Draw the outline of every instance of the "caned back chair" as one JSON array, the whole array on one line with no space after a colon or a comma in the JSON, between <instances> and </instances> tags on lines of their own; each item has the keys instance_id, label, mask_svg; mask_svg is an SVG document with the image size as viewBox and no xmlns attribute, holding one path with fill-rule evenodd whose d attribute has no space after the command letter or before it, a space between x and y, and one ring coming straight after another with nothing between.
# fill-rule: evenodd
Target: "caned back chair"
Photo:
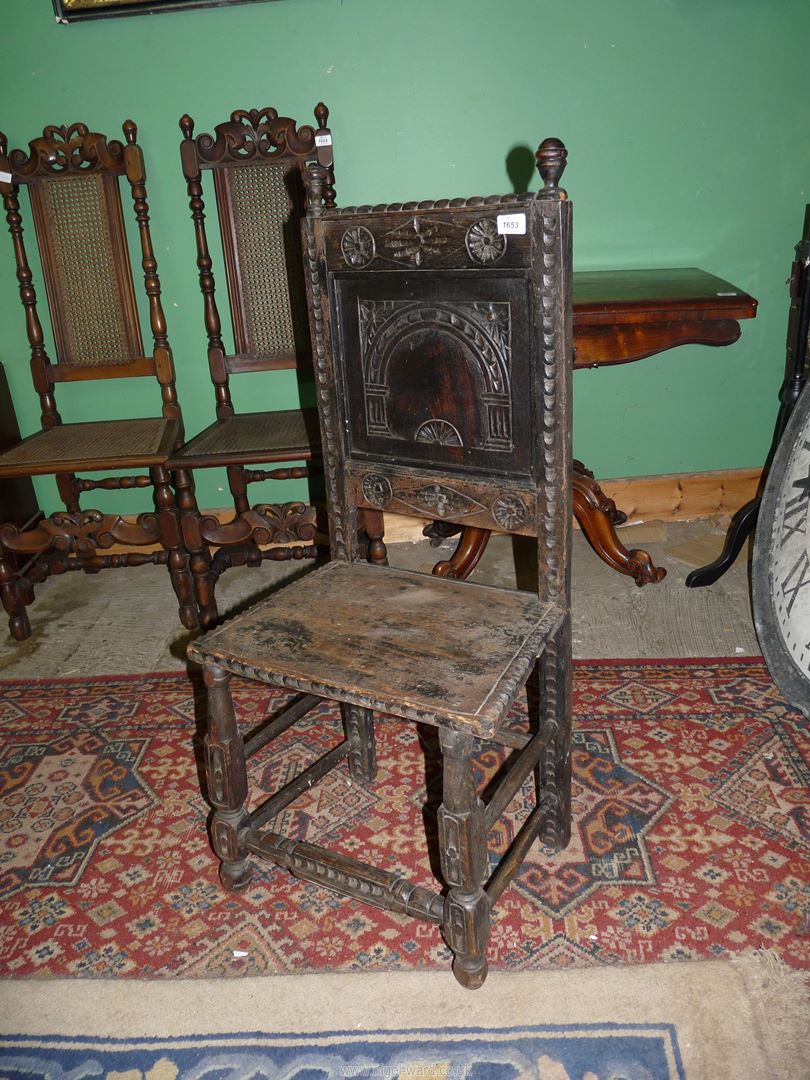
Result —
<instances>
[{"instance_id":1,"label":"caned back chair","mask_svg":"<svg viewBox=\"0 0 810 1080\"><path fill-rule=\"evenodd\" d=\"M230 377L243 372L267 372L310 366L310 349L300 229L305 200L302 172L309 161L318 161L326 170L326 202L335 205L332 141L325 104L315 107L317 127L301 126L271 108L235 112L211 134L194 135L194 122L188 115L181 117L181 157L196 238L197 258L216 414L215 422L190 440L172 459L172 466L183 470L225 467L234 507L233 520L222 523L212 517L198 517L192 491L185 483L177 492L196 575L202 623L209 626L217 619L213 585L224 568L235 563L260 564L262 559L315 557L315 508L299 502L250 506L246 490L249 482L303 478L309 474L305 464L259 470L248 466L311 460L319 451L317 415L314 410L272 409L273 390L269 382L261 411L238 413L231 398ZM233 336L233 352L226 350L206 229L202 179L204 171L212 174L213 206L218 221ZM218 553L212 563L208 556L209 545L217 545Z\"/></svg>"},{"instance_id":2,"label":"caned back chair","mask_svg":"<svg viewBox=\"0 0 810 1080\"><path fill-rule=\"evenodd\" d=\"M454 974L465 987L478 987L485 978L490 911L538 835L551 847L564 847L570 836L570 601L571 449L570 435L571 317L571 206L558 184L567 154L559 140L546 140L537 152L545 187L537 194L332 210L324 207L325 170L309 169L310 210L306 221L307 271L333 559L192 645L188 655L203 666L208 689L207 782L213 806L212 839L226 888L243 889L251 876L250 856L266 857L300 876L363 901L438 923L454 955ZM277 832L282 809L347 756L351 780L369 785L375 777L374 711L437 728L443 759L443 800L438 815L442 888L433 892L401 875ZM408 514L418 511L537 538L538 593L520 592L364 563L360 556L356 525L363 508ZM323 698L342 703L346 739L249 814L245 807L248 789L245 760ZM298 691L305 695L246 743L239 734L229 687L233 675ZM488 874L487 835L533 771L539 792L537 804L492 875ZM521 750L485 806L474 780L474 755L491 746ZM507 719L516 698L530 679L539 691L537 713L526 731Z\"/></svg>"},{"instance_id":3,"label":"caned back chair","mask_svg":"<svg viewBox=\"0 0 810 1080\"><path fill-rule=\"evenodd\" d=\"M105 568L157 563L168 564L185 627L197 626L193 586L166 464L169 454L183 442L183 429L149 223L144 162L133 121L123 124L124 142L109 139L81 124L48 127L24 149L8 152L6 138L0 135L0 187L12 242L30 349L32 378L40 401L42 429L0 454L0 477L54 476L66 510L30 522L26 528L9 521L0 528L0 591L14 637L21 641L31 632L26 607L33 598L33 585L50 574L79 569L93 573ZM155 378L160 397L160 415L146 418L124 417L63 424L54 396L58 383L125 378ZM139 514L134 522L115 515L80 509L80 494L93 489L153 488L155 511ZM49 356L26 251L19 191L27 187L53 333L55 356ZM145 350L136 299L119 184L123 177L129 187L138 237L152 341L149 351ZM148 470L136 475L82 479L76 472L134 469ZM159 545L160 550L130 550Z\"/></svg>"}]
</instances>

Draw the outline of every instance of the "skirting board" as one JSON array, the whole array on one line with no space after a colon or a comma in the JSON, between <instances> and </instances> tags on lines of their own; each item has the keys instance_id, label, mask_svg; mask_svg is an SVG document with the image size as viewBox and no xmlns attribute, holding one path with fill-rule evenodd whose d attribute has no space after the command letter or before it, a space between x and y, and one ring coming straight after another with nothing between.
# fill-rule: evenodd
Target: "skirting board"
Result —
<instances>
[{"instance_id":1,"label":"skirting board","mask_svg":"<svg viewBox=\"0 0 810 1080\"><path fill-rule=\"evenodd\" d=\"M762 468L752 468L685 474L673 474L600 480L600 487L628 517L628 524L656 521L686 521L704 517L729 516L756 495L762 476ZM390 543L419 541L423 536L422 529L432 519L391 514L385 516L385 540ZM227 521L233 516L233 510L216 509L201 511ZM115 546L109 552L120 550ZM125 520L135 520L128 515Z\"/></svg>"}]
</instances>

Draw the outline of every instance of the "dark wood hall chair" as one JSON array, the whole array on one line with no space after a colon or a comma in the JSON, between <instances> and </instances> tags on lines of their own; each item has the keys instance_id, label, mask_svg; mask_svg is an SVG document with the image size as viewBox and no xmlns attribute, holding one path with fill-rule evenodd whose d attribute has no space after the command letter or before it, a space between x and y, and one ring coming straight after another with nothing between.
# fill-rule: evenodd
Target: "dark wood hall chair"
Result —
<instances>
[{"instance_id":1,"label":"dark wood hall chair","mask_svg":"<svg viewBox=\"0 0 810 1080\"><path fill-rule=\"evenodd\" d=\"M190 646L189 657L203 666L208 693L207 786L213 806L212 841L225 887L238 890L249 885L251 854L280 864L298 876L369 903L438 923L454 955L454 974L463 985L474 989L484 981L491 908L520 865L535 837L554 848L564 848L570 836L570 748L571 310L571 205L558 185L566 150L558 140L546 140L537 152L544 188L537 194L336 210L323 208L324 169L308 170L307 272L333 559ZM375 779L374 712L437 728L443 761L443 800L438 816L442 890L433 892L394 872L277 832L282 810L346 757L351 780L368 785ZM530 594L363 563L356 526L363 509L409 514L418 511L537 538L539 588ZM246 759L325 697L342 704L346 738L249 814ZM229 685L233 675L302 692L290 709L245 741L239 732ZM492 875L488 874L487 835L534 771L538 801ZM474 782L475 754L493 748L520 751L486 806ZM506 720L514 701L529 684L536 692L528 731Z\"/></svg>"},{"instance_id":2,"label":"dark wood hall chair","mask_svg":"<svg viewBox=\"0 0 810 1080\"><path fill-rule=\"evenodd\" d=\"M133 121L123 124L125 142L111 140L81 124L48 127L24 149L8 152L6 138L0 135L0 187L12 241L30 349L33 381L40 400L42 430L0 453L0 478L54 475L65 510L21 527L11 520L0 526L0 591L13 637L22 641L31 632L26 608L33 598L33 585L52 574L81 569L92 574L102 569L156 563L167 564L186 628L198 625L192 578L165 461L182 440L183 431L149 225L144 163ZM161 401L160 415L146 418L124 417L63 424L54 396L57 383L116 379L125 377L155 378ZM155 510L138 514L135 520L80 507L80 494L96 489L139 489L152 487ZM131 194L153 344L148 354L143 347L119 184L125 177ZM48 353L24 240L19 187L27 187L53 332L54 359ZM147 470L136 475L79 478L78 470L94 473L133 469Z\"/></svg>"},{"instance_id":3,"label":"dark wood hall chair","mask_svg":"<svg viewBox=\"0 0 810 1080\"><path fill-rule=\"evenodd\" d=\"M260 564L263 558L279 559L315 557L315 508L299 502L251 506L246 492L249 482L305 478L308 466L288 464L297 461L309 462L320 451L316 410L273 410L271 383L261 395L261 411L238 413L231 396L229 377L243 372L266 372L310 366L310 348L300 231L305 199L302 172L308 162L317 160L327 171L326 202L332 208L335 200L331 134L327 126L329 111L322 102L314 109L318 129L279 115L274 108L235 112L211 134L194 135L194 122L188 115L181 117L181 157L196 238L197 260L208 343L208 364L214 388L216 420L173 455L172 468L191 469L225 468L234 508L233 518L223 523L212 516L199 516L192 488L187 484L178 485L177 494L195 574L203 626L211 626L217 618L213 587L222 570L236 563ZM227 352L215 292L213 264L206 232L202 172L211 172L230 310L234 351ZM219 549L212 563L208 561L209 544ZM252 468L275 463L275 468Z\"/></svg>"}]
</instances>

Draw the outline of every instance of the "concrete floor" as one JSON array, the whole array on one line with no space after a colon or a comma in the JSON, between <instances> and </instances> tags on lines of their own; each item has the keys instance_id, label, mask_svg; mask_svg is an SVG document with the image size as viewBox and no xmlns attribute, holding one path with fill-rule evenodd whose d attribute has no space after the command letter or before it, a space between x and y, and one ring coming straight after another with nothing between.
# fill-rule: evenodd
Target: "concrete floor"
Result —
<instances>
[{"instance_id":1,"label":"concrete floor","mask_svg":"<svg viewBox=\"0 0 810 1080\"><path fill-rule=\"evenodd\" d=\"M639 589L631 580L612 571L594 555L581 533L574 532L573 599L574 655L581 658L688 657L759 654L751 617L746 560L742 555L733 568L711 588L687 590L683 582L689 570L710 560L721 549L726 521L636 525L619 530L626 547L644 547L668 573L664 582ZM30 611L33 633L25 643L15 643L6 631L0 647L0 678L139 673L182 669L185 665L185 648L192 635L180 628L174 596L166 569L150 566L92 576L76 573L54 578L37 587L37 598ZM222 576L217 591L220 613L227 614L255 601L288 576L306 572L313 564L270 562L260 569L236 568ZM530 586L533 542L514 544L509 537L495 537L472 579L478 582ZM452 542L435 549L426 542L392 545L389 552L392 564L425 571L452 551Z\"/></svg>"}]
</instances>

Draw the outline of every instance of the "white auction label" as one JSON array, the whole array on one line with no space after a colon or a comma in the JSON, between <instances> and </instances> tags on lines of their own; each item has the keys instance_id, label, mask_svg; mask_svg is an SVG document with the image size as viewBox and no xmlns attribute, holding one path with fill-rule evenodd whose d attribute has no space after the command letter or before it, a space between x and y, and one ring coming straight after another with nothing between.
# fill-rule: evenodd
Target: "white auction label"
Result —
<instances>
[{"instance_id":1,"label":"white auction label","mask_svg":"<svg viewBox=\"0 0 810 1080\"><path fill-rule=\"evenodd\" d=\"M497 215L497 230L499 234L525 235L526 231L526 217L525 213L513 213L511 214L501 214Z\"/></svg>"},{"instance_id":2,"label":"white auction label","mask_svg":"<svg viewBox=\"0 0 810 1080\"><path fill-rule=\"evenodd\" d=\"M321 133L315 135L315 146L332 146L332 138L330 133Z\"/></svg>"},{"instance_id":3,"label":"white auction label","mask_svg":"<svg viewBox=\"0 0 810 1080\"><path fill-rule=\"evenodd\" d=\"M12 174L0 170L0 182L11 183L13 179Z\"/></svg>"}]
</instances>

